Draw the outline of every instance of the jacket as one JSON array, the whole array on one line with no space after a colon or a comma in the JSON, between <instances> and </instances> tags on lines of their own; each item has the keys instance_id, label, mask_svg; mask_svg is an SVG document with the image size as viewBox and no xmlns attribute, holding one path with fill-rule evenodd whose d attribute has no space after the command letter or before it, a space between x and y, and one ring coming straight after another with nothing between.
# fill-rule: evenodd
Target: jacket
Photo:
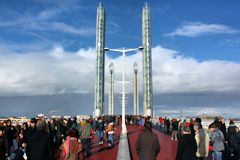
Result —
<instances>
[{"instance_id":1,"label":"jacket","mask_svg":"<svg viewBox=\"0 0 240 160\"><path fill-rule=\"evenodd\" d=\"M79 160L80 158L80 152L83 151L82 143L78 142L77 138L70 137L69 140L69 142L67 146L67 141L64 142L60 147L61 152L61 156L60 160ZM68 152L66 151L67 149L68 151Z\"/></svg>"},{"instance_id":2,"label":"jacket","mask_svg":"<svg viewBox=\"0 0 240 160\"><path fill-rule=\"evenodd\" d=\"M81 127L80 131L80 135L82 139L85 138L90 138L91 134L92 128L90 124L91 123L86 123L85 125Z\"/></svg>"},{"instance_id":3,"label":"jacket","mask_svg":"<svg viewBox=\"0 0 240 160\"><path fill-rule=\"evenodd\" d=\"M197 145L196 141L192 135L190 134L184 134L179 140L178 144L178 148L177 153L176 160L193 160L195 159L195 155L197 150Z\"/></svg>"},{"instance_id":4,"label":"jacket","mask_svg":"<svg viewBox=\"0 0 240 160\"><path fill-rule=\"evenodd\" d=\"M160 146L159 141L157 135L152 132L151 130L146 129L141 133L140 133L137 139L137 141L135 145L136 150L139 157L139 160L156 160L156 157L160 151Z\"/></svg>"},{"instance_id":5,"label":"jacket","mask_svg":"<svg viewBox=\"0 0 240 160\"><path fill-rule=\"evenodd\" d=\"M5 157L6 153L9 154L8 148L8 144L7 141L6 136L2 136L1 138L0 136L0 158L1 160L5 160L6 159L6 155Z\"/></svg>"},{"instance_id":6,"label":"jacket","mask_svg":"<svg viewBox=\"0 0 240 160\"><path fill-rule=\"evenodd\" d=\"M195 135L195 139L197 144L197 148L196 157L207 157L209 152L209 138L208 134L203 130L205 129L200 129Z\"/></svg>"},{"instance_id":7,"label":"jacket","mask_svg":"<svg viewBox=\"0 0 240 160\"><path fill-rule=\"evenodd\" d=\"M212 133L210 137L210 142L212 145L213 152L214 151L224 151L225 147L224 149L224 143L225 139L224 141L224 136L222 132L217 128L212 132Z\"/></svg>"},{"instance_id":8,"label":"jacket","mask_svg":"<svg viewBox=\"0 0 240 160\"><path fill-rule=\"evenodd\" d=\"M37 131L33 133L33 134L29 139L27 145L26 151L28 154L28 160L53 160L52 148L51 141L51 135L45 131L43 130L37 130Z\"/></svg>"}]
</instances>

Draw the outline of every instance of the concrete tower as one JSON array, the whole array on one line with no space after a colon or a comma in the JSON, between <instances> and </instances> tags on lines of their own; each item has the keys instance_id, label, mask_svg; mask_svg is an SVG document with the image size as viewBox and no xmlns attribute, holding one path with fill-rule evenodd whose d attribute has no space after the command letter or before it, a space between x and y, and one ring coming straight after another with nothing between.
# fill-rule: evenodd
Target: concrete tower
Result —
<instances>
[{"instance_id":1,"label":"concrete tower","mask_svg":"<svg viewBox=\"0 0 240 160\"><path fill-rule=\"evenodd\" d=\"M134 63L134 67L133 65L134 71L134 104L133 115L137 115L139 114L138 101L138 67L137 63Z\"/></svg>"},{"instance_id":2,"label":"concrete tower","mask_svg":"<svg viewBox=\"0 0 240 160\"><path fill-rule=\"evenodd\" d=\"M143 55L143 111L145 116L152 116L152 92L152 64L151 45L151 26L150 13L150 9L147 3L146 3L143 9L142 14L142 37Z\"/></svg>"},{"instance_id":3,"label":"concrete tower","mask_svg":"<svg viewBox=\"0 0 240 160\"><path fill-rule=\"evenodd\" d=\"M105 57L104 53L105 41L105 12L103 7L100 3L97 9L96 31L96 51L97 55L96 64L96 68L95 87L95 92L94 113L95 117L103 114L104 93L104 75Z\"/></svg>"},{"instance_id":4,"label":"concrete tower","mask_svg":"<svg viewBox=\"0 0 240 160\"><path fill-rule=\"evenodd\" d=\"M109 113L108 111L109 115L113 115L114 113L114 65L112 62L109 66L110 73L109 76Z\"/></svg>"}]
</instances>

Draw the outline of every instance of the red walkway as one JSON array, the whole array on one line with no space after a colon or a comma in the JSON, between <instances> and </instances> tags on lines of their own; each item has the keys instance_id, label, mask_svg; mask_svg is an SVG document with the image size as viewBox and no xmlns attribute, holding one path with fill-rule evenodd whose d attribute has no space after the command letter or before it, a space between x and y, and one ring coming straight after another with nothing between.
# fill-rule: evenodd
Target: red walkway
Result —
<instances>
[{"instance_id":1,"label":"red walkway","mask_svg":"<svg viewBox=\"0 0 240 160\"><path fill-rule=\"evenodd\" d=\"M120 136L121 130L121 126L115 126L116 130L114 136L114 147L111 149L109 149L108 150L106 141L103 142L106 142L102 145L99 145L98 142L98 137L96 133L94 137L94 138L91 143L91 145L90 156L86 159L91 160L115 160L117 159L118 147ZM104 140L106 140L106 137L104 137Z\"/></svg>"},{"instance_id":2,"label":"red walkway","mask_svg":"<svg viewBox=\"0 0 240 160\"><path fill-rule=\"evenodd\" d=\"M114 137L114 148L110 149L107 148L107 143L100 145L98 143L98 138L96 133L92 141L91 145L91 149L89 158L86 159L91 160L116 160L117 158L118 151L118 147L120 136L121 130L121 126L116 126L116 129ZM176 153L177 149L177 142L175 141L171 141L171 137L158 131L154 129L153 128L153 132L157 134L160 142L161 150L157 157L157 160L175 160ZM135 145L137 138L138 135L142 130L143 129L135 126L127 126L128 132L128 137L130 145L131 152L133 160L138 160L138 157L135 149ZM107 137L103 138L106 139L106 138Z\"/></svg>"},{"instance_id":3,"label":"red walkway","mask_svg":"<svg viewBox=\"0 0 240 160\"><path fill-rule=\"evenodd\" d=\"M177 142L175 141L171 141L171 137L158 131L154 129L153 128L153 132L157 134L159 139L161 148L160 152L157 157L157 160L175 160L175 158L177 150ZM128 130L128 135L131 151L132 156L133 160L138 160L138 157L135 149L135 145L138 135L141 131L142 129L138 128L140 127L132 126L127 126Z\"/></svg>"}]
</instances>

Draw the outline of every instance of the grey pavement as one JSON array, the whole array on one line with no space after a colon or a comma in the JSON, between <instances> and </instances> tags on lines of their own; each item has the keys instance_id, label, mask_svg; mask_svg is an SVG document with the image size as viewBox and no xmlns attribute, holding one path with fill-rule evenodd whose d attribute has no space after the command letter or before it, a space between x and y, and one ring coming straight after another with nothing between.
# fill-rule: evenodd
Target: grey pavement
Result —
<instances>
[{"instance_id":1,"label":"grey pavement","mask_svg":"<svg viewBox=\"0 0 240 160\"><path fill-rule=\"evenodd\" d=\"M119 145L118 151L117 160L131 160L129 145L127 135L127 133L121 133Z\"/></svg>"}]
</instances>

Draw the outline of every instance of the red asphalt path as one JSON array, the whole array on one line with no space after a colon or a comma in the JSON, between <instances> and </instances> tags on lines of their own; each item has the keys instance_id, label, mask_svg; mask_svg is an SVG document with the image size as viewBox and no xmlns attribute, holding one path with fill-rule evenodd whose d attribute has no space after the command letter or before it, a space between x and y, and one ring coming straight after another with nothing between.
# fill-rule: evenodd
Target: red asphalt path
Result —
<instances>
[{"instance_id":1,"label":"red asphalt path","mask_svg":"<svg viewBox=\"0 0 240 160\"><path fill-rule=\"evenodd\" d=\"M115 129L114 140L114 147L110 149L107 148L108 143L106 142L106 138L104 133L104 143L105 144L101 145L98 144L99 140L97 134L94 135L94 139L91 140L91 143L90 156L87 158L84 159L91 160L116 160L117 158L118 149L119 145L119 141L121 132L121 126L119 125L120 126L115 126L116 131Z\"/></svg>"},{"instance_id":2,"label":"red asphalt path","mask_svg":"<svg viewBox=\"0 0 240 160\"><path fill-rule=\"evenodd\" d=\"M157 134L160 144L161 149L160 152L157 157L157 160L175 160L177 149L177 145L179 144L175 141L171 141L171 137L161 132L154 129L153 128L153 132L156 134ZM138 160L138 156L135 149L135 146L139 132L140 134L142 130L143 129L137 126L129 125L131 126L127 126L128 132L128 137L130 145L131 152L133 160Z\"/></svg>"}]
</instances>

